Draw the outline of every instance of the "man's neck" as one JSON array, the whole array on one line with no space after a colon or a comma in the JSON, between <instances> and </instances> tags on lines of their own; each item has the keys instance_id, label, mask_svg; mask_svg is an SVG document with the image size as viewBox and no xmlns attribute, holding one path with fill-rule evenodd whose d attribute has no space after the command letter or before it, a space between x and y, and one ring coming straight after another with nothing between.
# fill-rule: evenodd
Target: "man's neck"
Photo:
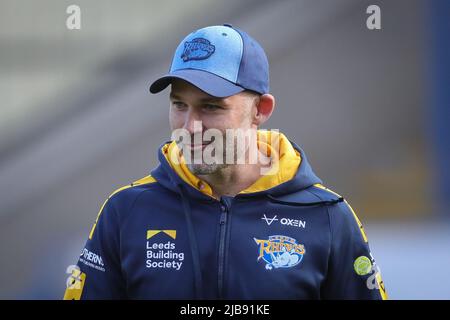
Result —
<instances>
[{"instance_id":1,"label":"man's neck","mask_svg":"<svg viewBox=\"0 0 450 320\"><path fill-rule=\"evenodd\" d=\"M259 179L260 175L260 166L257 164L239 164L225 167L212 174L204 175L199 175L199 177L210 185L213 191L213 195L218 198L222 196L234 196L241 191L246 189Z\"/></svg>"}]
</instances>

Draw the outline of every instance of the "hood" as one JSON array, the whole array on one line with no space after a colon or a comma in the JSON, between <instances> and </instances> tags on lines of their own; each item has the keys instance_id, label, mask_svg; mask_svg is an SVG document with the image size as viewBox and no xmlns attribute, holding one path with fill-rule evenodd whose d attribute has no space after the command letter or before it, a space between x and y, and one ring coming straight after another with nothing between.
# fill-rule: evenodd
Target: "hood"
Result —
<instances>
[{"instance_id":1,"label":"hood","mask_svg":"<svg viewBox=\"0 0 450 320\"><path fill-rule=\"evenodd\" d=\"M253 196L260 196L266 194L276 196L292 193L322 182L313 172L302 149L296 144L288 139L284 134L276 131L258 130L257 132L258 150L271 159L271 167L266 174L262 176L254 183L246 189L241 191L238 195ZM152 171L151 175L166 188L178 193L179 191L178 185L183 184L190 197L197 199L209 199L214 198L211 186L193 174L186 165L182 154L175 141L169 141L164 143L159 147L158 156L160 162L159 166Z\"/></svg>"}]
</instances>

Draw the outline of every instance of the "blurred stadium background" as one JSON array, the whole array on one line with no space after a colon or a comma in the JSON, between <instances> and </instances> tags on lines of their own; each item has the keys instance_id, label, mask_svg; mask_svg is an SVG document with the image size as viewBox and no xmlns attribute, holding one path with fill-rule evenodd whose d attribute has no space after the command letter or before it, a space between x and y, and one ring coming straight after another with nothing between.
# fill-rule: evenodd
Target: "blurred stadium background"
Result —
<instances>
[{"instance_id":1,"label":"blurred stadium background","mask_svg":"<svg viewBox=\"0 0 450 320\"><path fill-rule=\"evenodd\" d=\"M26 1L0 0L0 299L61 299L65 288L66 268L75 263L100 206L113 190L146 175L157 164L156 153L158 146L169 138L167 91L159 95L149 95L148 84L168 69L175 46L188 33L197 28L215 24L232 23L254 36L265 47L271 66L271 90L277 99L277 109L265 128L277 128L304 148L316 172L328 186L348 198L365 226L373 253L379 263L390 299L450 299L450 175L449 171L450 67L450 1L442 0L339 0L160 1L137 0L127 1ZM366 8L372 4L380 5L382 30L369 31L366 26ZM66 25L66 7L75 3L81 7L81 30L67 30Z\"/></svg>"}]
</instances>

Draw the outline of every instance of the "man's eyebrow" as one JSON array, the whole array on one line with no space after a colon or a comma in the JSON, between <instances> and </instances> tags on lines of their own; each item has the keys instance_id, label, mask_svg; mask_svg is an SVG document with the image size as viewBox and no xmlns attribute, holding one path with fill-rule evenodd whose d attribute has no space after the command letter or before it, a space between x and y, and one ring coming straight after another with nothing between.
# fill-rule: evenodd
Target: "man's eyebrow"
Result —
<instances>
[{"instance_id":1,"label":"man's eyebrow","mask_svg":"<svg viewBox=\"0 0 450 320\"><path fill-rule=\"evenodd\" d=\"M200 101L205 102L220 103L224 103L224 99L222 98L217 98L211 97L213 98L208 97L207 97L200 99Z\"/></svg>"},{"instance_id":2,"label":"man's eyebrow","mask_svg":"<svg viewBox=\"0 0 450 320\"><path fill-rule=\"evenodd\" d=\"M209 97L205 97L200 99L199 100L203 103L207 102L214 103L222 103L224 102L223 100L225 99L221 98ZM174 93L170 93L170 99L174 100L184 100L180 96Z\"/></svg>"},{"instance_id":3,"label":"man's eyebrow","mask_svg":"<svg viewBox=\"0 0 450 320\"><path fill-rule=\"evenodd\" d=\"M171 92L169 97L171 98L169 99L176 99L181 100L182 98L175 94Z\"/></svg>"}]
</instances>

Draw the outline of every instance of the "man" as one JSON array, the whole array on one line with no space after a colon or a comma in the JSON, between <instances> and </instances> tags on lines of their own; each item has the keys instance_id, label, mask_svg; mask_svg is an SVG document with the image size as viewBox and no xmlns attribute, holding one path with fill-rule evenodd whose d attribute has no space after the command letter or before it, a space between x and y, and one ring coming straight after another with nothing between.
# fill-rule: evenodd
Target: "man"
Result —
<instances>
[{"instance_id":1,"label":"man","mask_svg":"<svg viewBox=\"0 0 450 320\"><path fill-rule=\"evenodd\" d=\"M371 255L362 225L349 205L341 196L326 188L312 170L302 149L280 132L257 129L271 116L276 101L269 91L268 60L261 46L246 33L229 25L205 27L192 32L181 42L176 50L169 73L155 81L149 89L155 94L170 85L170 121L172 140L162 144L158 151L160 164L150 175L115 191L102 206L84 249L68 283L65 299L385 299L386 295L380 274Z\"/></svg>"}]
</instances>

